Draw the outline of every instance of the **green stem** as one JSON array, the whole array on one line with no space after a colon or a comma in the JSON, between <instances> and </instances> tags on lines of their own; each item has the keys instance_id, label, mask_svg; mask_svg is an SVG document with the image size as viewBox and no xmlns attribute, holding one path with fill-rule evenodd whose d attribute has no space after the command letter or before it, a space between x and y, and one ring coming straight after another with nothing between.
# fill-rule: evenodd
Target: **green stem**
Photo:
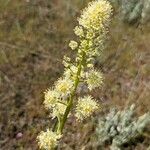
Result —
<instances>
[{"instance_id":1,"label":"green stem","mask_svg":"<svg viewBox=\"0 0 150 150\"><path fill-rule=\"evenodd\" d=\"M68 105L65 112L60 124L59 128L59 132L62 133L63 129L65 124L70 111L71 111L73 104L73 99L75 95L78 85L80 81L80 77L82 69L82 65L84 64L85 60L85 53L83 50L82 54L82 58L79 64L76 76L74 87L74 89L71 94L70 99L68 103Z\"/></svg>"},{"instance_id":2,"label":"green stem","mask_svg":"<svg viewBox=\"0 0 150 150\"><path fill-rule=\"evenodd\" d=\"M60 101L57 101L57 102L66 106L67 106L67 104Z\"/></svg>"},{"instance_id":3,"label":"green stem","mask_svg":"<svg viewBox=\"0 0 150 150\"><path fill-rule=\"evenodd\" d=\"M57 133L60 134L60 130L61 120L61 116L57 116L58 121L57 124L58 125L57 128Z\"/></svg>"}]
</instances>

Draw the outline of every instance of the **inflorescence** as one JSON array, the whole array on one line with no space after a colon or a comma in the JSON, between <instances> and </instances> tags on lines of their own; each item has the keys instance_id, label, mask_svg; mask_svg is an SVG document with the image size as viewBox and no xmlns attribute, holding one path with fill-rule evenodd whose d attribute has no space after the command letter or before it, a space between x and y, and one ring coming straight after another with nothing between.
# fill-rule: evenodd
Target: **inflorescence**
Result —
<instances>
[{"instance_id":1,"label":"inflorescence","mask_svg":"<svg viewBox=\"0 0 150 150\"><path fill-rule=\"evenodd\" d=\"M86 85L88 90L90 91L101 86L103 79L102 73L99 71L94 69L94 58L100 54L107 36L110 19L112 12L112 8L108 1L102 0L97 0L89 3L88 7L83 10L81 15L78 19L78 26L74 27L74 32L78 38L78 41L70 40L69 46L72 50L77 52L75 60L65 56L63 62L65 68L62 77L55 82L54 86L47 90L46 89L45 95L44 106L50 111L52 118L57 118L57 123L53 130L48 130L45 132L42 131L37 138L40 148L50 150L54 148L57 144L58 140L62 137L62 132L68 117L70 116L70 112L75 105L75 116L78 120L82 121L84 119L88 117L99 108L99 104L90 96L79 97L77 101L74 101L78 88L81 83Z\"/></svg>"}]
</instances>

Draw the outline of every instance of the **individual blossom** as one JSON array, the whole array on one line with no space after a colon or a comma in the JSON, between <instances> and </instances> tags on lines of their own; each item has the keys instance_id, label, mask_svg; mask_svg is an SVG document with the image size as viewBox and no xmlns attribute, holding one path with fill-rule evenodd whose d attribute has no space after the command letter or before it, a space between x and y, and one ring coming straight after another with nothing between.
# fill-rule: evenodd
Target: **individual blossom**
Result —
<instances>
[{"instance_id":1,"label":"individual blossom","mask_svg":"<svg viewBox=\"0 0 150 150\"><path fill-rule=\"evenodd\" d=\"M63 62L64 67L66 67L66 68L70 66L70 63L71 59L69 57L65 56L64 56L63 60L62 64Z\"/></svg>"},{"instance_id":2,"label":"individual blossom","mask_svg":"<svg viewBox=\"0 0 150 150\"><path fill-rule=\"evenodd\" d=\"M94 68L94 58L90 57L92 58L88 58L86 64L88 69L90 70ZM86 75L86 72L85 73Z\"/></svg>"},{"instance_id":3,"label":"individual blossom","mask_svg":"<svg viewBox=\"0 0 150 150\"><path fill-rule=\"evenodd\" d=\"M61 78L56 82L55 86L56 90L57 91L63 96L64 96L70 93L71 90L73 86L73 81L68 78Z\"/></svg>"},{"instance_id":4,"label":"individual blossom","mask_svg":"<svg viewBox=\"0 0 150 150\"><path fill-rule=\"evenodd\" d=\"M48 89L45 93L45 97L44 104L47 109L52 109L50 108L54 107L57 102L57 100L59 100L60 95L57 91L52 89Z\"/></svg>"},{"instance_id":5,"label":"individual blossom","mask_svg":"<svg viewBox=\"0 0 150 150\"><path fill-rule=\"evenodd\" d=\"M42 131L41 132L38 136L37 138L40 150L41 149L50 150L54 149L58 142L58 141L61 137L61 135L54 132L48 129L47 128L46 132Z\"/></svg>"},{"instance_id":6,"label":"individual blossom","mask_svg":"<svg viewBox=\"0 0 150 150\"><path fill-rule=\"evenodd\" d=\"M95 38L96 34L96 33L92 31L94 30L88 30L86 36L86 38L91 40L91 39Z\"/></svg>"},{"instance_id":7,"label":"individual blossom","mask_svg":"<svg viewBox=\"0 0 150 150\"><path fill-rule=\"evenodd\" d=\"M77 66L76 66L72 64L71 63L70 67L65 69L64 74L65 77L71 79L73 82L75 80L78 69ZM83 70L82 69L80 75L83 79L85 75L85 74Z\"/></svg>"},{"instance_id":8,"label":"individual blossom","mask_svg":"<svg viewBox=\"0 0 150 150\"><path fill-rule=\"evenodd\" d=\"M87 56L91 50L92 53L93 41L91 40L81 40L81 42L80 46L81 50L85 52L86 54Z\"/></svg>"},{"instance_id":9,"label":"individual blossom","mask_svg":"<svg viewBox=\"0 0 150 150\"><path fill-rule=\"evenodd\" d=\"M95 66L91 63L88 63L87 66L87 68L93 68Z\"/></svg>"},{"instance_id":10,"label":"individual blossom","mask_svg":"<svg viewBox=\"0 0 150 150\"><path fill-rule=\"evenodd\" d=\"M99 108L98 105L98 103L90 96L86 96L84 97L79 99L76 107L76 111L75 116L76 116L78 120L82 120L88 117Z\"/></svg>"},{"instance_id":11,"label":"individual blossom","mask_svg":"<svg viewBox=\"0 0 150 150\"><path fill-rule=\"evenodd\" d=\"M88 85L89 90L93 90L94 88L99 87L102 85L103 81L103 77L101 72L100 71L92 70L86 73L86 82Z\"/></svg>"},{"instance_id":12,"label":"individual blossom","mask_svg":"<svg viewBox=\"0 0 150 150\"><path fill-rule=\"evenodd\" d=\"M76 26L74 29L74 33L78 36L80 37L84 37L84 32L82 27L80 26Z\"/></svg>"},{"instance_id":13,"label":"individual blossom","mask_svg":"<svg viewBox=\"0 0 150 150\"><path fill-rule=\"evenodd\" d=\"M72 40L71 42L70 40L69 47L73 50L74 50L78 47L78 43L77 42Z\"/></svg>"},{"instance_id":14,"label":"individual blossom","mask_svg":"<svg viewBox=\"0 0 150 150\"><path fill-rule=\"evenodd\" d=\"M61 102L61 101L57 103L53 109L51 114L52 118L59 117L63 115L64 115L66 109L66 105L65 102Z\"/></svg>"},{"instance_id":15,"label":"individual blossom","mask_svg":"<svg viewBox=\"0 0 150 150\"><path fill-rule=\"evenodd\" d=\"M69 67L65 69L64 74L64 75L66 78L70 78L70 79L74 80L74 79L76 76L77 71L77 67L75 65L71 64L70 65Z\"/></svg>"},{"instance_id":16,"label":"individual blossom","mask_svg":"<svg viewBox=\"0 0 150 150\"><path fill-rule=\"evenodd\" d=\"M89 45L89 41L87 40L82 40L81 43L81 48L85 49L86 51Z\"/></svg>"}]
</instances>

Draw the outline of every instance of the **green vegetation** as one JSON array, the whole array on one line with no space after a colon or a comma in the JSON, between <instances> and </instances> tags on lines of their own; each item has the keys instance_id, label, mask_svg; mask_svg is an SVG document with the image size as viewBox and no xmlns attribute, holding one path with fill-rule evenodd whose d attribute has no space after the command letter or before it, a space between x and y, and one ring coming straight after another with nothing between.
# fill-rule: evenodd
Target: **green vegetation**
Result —
<instances>
[{"instance_id":1,"label":"green vegetation","mask_svg":"<svg viewBox=\"0 0 150 150\"><path fill-rule=\"evenodd\" d=\"M130 107L122 111L118 111L118 113L116 109L111 109L108 115L104 117L103 117L98 120L98 124L96 129L96 133L99 146L104 147L106 143L110 143L110 149L115 150L120 150L125 149L125 145L127 147L129 147L134 144L135 146L139 141L144 139L144 132L146 128L150 123L150 113L146 113L138 118L135 117L135 105L131 105Z\"/></svg>"}]
</instances>

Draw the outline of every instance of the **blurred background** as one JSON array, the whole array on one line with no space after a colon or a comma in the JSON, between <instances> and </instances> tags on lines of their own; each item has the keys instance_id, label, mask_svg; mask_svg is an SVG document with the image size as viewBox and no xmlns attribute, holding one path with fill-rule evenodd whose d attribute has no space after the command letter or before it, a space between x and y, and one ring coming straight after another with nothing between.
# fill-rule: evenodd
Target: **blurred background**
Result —
<instances>
[{"instance_id":1,"label":"blurred background","mask_svg":"<svg viewBox=\"0 0 150 150\"><path fill-rule=\"evenodd\" d=\"M74 38L73 29L77 23L77 18L80 14L80 10L85 7L90 0L0 0L0 150L36 150L37 146L36 137L39 132L52 124L49 114L44 108L42 104L44 97L43 92L54 83L63 72L62 60L64 55L72 56L68 46L69 40ZM114 8L114 14L113 16L106 48L103 52L101 58L97 58L96 66L103 71L105 79L102 89L93 91L92 95L98 99L101 104L102 108L101 112L90 118L83 123L76 122L74 118L70 118L67 124L67 129L63 138L60 149L64 149L69 150L73 149L78 150L82 149L84 150L94 132L95 122L96 118L108 112L110 107L115 107L121 109L128 105L135 104L137 116L149 111L150 107L150 27L149 23L150 13L150 0L132 0L110 0ZM150 133L145 139L143 143L138 144L134 149L141 150L145 150L148 146L150 139Z\"/></svg>"}]
</instances>

